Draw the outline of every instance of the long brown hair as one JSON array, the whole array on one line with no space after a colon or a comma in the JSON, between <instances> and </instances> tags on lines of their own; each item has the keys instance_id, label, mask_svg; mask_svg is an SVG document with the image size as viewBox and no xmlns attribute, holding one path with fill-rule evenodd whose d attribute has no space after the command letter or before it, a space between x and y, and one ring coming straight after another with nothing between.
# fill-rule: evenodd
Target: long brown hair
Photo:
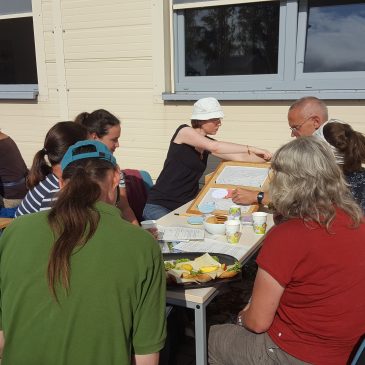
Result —
<instances>
[{"instance_id":1,"label":"long brown hair","mask_svg":"<svg viewBox=\"0 0 365 365\"><path fill-rule=\"evenodd\" d=\"M58 122L47 132L44 143L44 148L38 151L34 157L32 165L27 178L27 187L30 189L37 185L40 181L44 180L47 175L52 172L52 166L60 163L68 148L79 140L83 140L87 138L87 132L85 128L71 121ZM45 158L46 154L50 165L47 162Z\"/></svg>"},{"instance_id":2,"label":"long brown hair","mask_svg":"<svg viewBox=\"0 0 365 365\"><path fill-rule=\"evenodd\" d=\"M323 129L323 134L328 143L335 147L338 151L342 153L344 157L344 163L342 166L344 173L349 173L361 170L362 166L362 163L365 163L365 136L361 133L353 130L349 124L334 122L326 124Z\"/></svg>"},{"instance_id":3,"label":"long brown hair","mask_svg":"<svg viewBox=\"0 0 365 365\"><path fill-rule=\"evenodd\" d=\"M94 205L99 198L101 193L100 183L104 181L109 171L117 169L111 163L101 159L93 158L89 158L76 161L67 166L63 172L62 178L67 182L63 189L61 189L59 196L48 216L48 221L55 235L55 242L50 254L47 273L48 285L53 296L57 299L57 292L56 288L58 283L68 292L70 284L70 259L76 247L80 249L89 241L96 231L100 217Z\"/></svg>"}]
</instances>

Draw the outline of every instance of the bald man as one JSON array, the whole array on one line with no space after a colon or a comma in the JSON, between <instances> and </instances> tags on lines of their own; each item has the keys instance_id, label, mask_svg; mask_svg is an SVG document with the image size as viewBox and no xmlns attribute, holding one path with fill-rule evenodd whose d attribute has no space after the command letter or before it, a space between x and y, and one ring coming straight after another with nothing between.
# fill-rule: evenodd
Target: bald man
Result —
<instances>
[{"instance_id":1,"label":"bald man","mask_svg":"<svg viewBox=\"0 0 365 365\"><path fill-rule=\"evenodd\" d=\"M290 107L288 113L288 120L289 126L291 130L291 136L294 137L309 136L315 134L318 129L324 124L328 121L328 109L326 104L321 100L315 97L310 96L308 97L304 97L294 102Z\"/></svg>"},{"instance_id":2,"label":"bald man","mask_svg":"<svg viewBox=\"0 0 365 365\"><path fill-rule=\"evenodd\" d=\"M287 119L288 119L289 127L291 131L291 136L297 138L303 136L320 135L322 128L319 127L323 126L328 120L328 109L326 104L321 100L312 96L307 96L297 100L289 107ZM232 199L235 204L249 205L257 203L262 204L268 204L270 201L270 196L266 193L249 190L241 188L236 188L232 194Z\"/></svg>"}]
</instances>

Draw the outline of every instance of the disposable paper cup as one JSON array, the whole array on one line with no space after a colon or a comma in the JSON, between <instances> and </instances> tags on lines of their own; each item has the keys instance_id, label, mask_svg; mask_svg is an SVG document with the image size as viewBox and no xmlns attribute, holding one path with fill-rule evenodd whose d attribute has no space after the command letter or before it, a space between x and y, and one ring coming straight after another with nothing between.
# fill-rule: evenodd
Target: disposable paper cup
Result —
<instances>
[{"instance_id":1,"label":"disposable paper cup","mask_svg":"<svg viewBox=\"0 0 365 365\"><path fill-rule=\"evenodd\" d=\"M157 229L157 225L156 220L145 220L140 223L142 228L147 230L152 229Z\"/></svg>"},{"instance_id":2,"label":"disposable paper cup","mask_svg":"<svg viewBox=\"0 0 365 365\"><path fill-rule=\"evenodd\" d=\"M246 214L248 213L244 214L243 214L241 218L241 225L244 226L252 226L253 223L252 218L252 214Z\"/></svg>"},{"instance_id":3,"label":"disposable paper cup","mask_svg":"<svg viewBox=\"0 0 365 365\"><path fill-rule=\"evenodd\" d=\"M159 234L157 226L157 222L154 220L145 220L147 221L143 221L140 223L142 228L150 232L155 238L155 239L159 239Z\"/></svg>"},{"instance_id":4,"label":"disposable paper cup","mask_svg":"<svg viewBox=\"0 0 365 365\"><path fill-rule=\"evenodd\" d=\"M267 222L267 213L263 212L254 212L253 214L252 212L253 226L254 232L257 234L265 234L267 225L266 220Z\"/></svg>"},{"instance_id":5,"label":"disposable paper cup","mask_svg":"<svg viewBox=\"0 0 365 365\"><path fill-rule=\"evenodd\" d=\"M234 205L230 207L228 211L228 220L240 220L241 218L241 207L237 205Z\"/></svg>"},{"instance_id":6,"label":"disposable paper cup","mask_svg":"<svg viewBox=\"0 0 365 365\"><path fill-rule=\"evenodd\" d=\"M241 234L240 229L241 228L239 220L229 220L225 222L226 234L226 238L228 243L235 244L239 242Z\"/></svg>"}]
</instances>

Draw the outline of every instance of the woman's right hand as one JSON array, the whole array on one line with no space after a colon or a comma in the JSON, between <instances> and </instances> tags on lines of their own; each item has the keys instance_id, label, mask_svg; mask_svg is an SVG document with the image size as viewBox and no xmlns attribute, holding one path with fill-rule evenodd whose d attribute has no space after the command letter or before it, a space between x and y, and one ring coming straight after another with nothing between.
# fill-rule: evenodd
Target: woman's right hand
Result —
<instances>
[{"instance_id":1,"label":"woman's right hand","mask_svg":"<svg viewBox=\"0 0 365 365\"><path fill-rule=\"evenodd\" d=\"M232 201L236 204L246 205L250 205L256 203L257 203L257 191L254 191L242 188L238 188L233 190L232 195Z\"/></svg>"},{"instance_id":2,"label":"woman's right hand","mask_svg":"<svg viewBox=\"0 0 365 365\"><path fill-rule=\"evenodd\" d=\"M256 147L252 147L251 146L250 151L259 156L263 158L264 160L269 161L270 161L272 157L272 153L270 151L263 149L261 149Z\"/></svg>"}]
</instances>

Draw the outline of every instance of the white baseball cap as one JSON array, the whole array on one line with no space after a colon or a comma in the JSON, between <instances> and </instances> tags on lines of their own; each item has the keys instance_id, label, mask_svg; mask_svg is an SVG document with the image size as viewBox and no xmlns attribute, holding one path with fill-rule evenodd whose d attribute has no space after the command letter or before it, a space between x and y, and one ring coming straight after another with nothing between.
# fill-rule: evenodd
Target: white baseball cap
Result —
<instances>
[{"instance_id":1,"label":"white baseball cap","mask_svg":"<svg viewBox=\"0 0 365 365\"><path fill-rule=\"evenodd\" d=\"M194 104L191 119L192 120L207 120L215 118L223 118L224 114L221 106L217 100L218 99L216 99L212 97L209 97L200 99Z\"/></svg>"}]
</instances>

